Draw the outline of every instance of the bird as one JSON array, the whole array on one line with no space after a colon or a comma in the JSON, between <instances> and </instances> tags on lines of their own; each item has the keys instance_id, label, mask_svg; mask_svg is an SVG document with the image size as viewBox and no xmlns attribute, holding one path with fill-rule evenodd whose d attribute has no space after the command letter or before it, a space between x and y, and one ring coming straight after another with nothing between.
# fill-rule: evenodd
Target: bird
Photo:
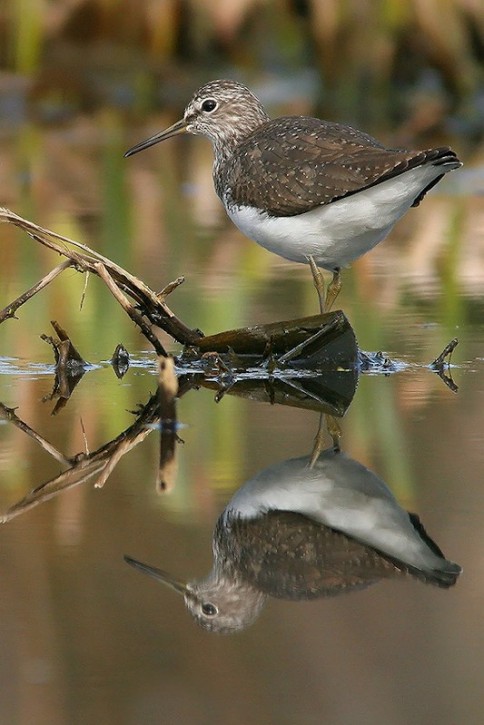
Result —
<instances>
[{"instance_id":1,"label":"bird","mask_svg":"<svg viewBox=\"0 0 484 725\"><path fill-rule=\"evenodd\" d=\"M283 116L271 120L258 98L244 84L231 80L213 80L200 87L186 106L183 118L168 128L135 145L124 154L128 157L178 134L185 133L205 136L212 142L214 154L213 177L215 189L228 215L240 231L266 249L290 261L309 264L318 295L321 312L330 310L341 288L340 270L370 250L386 237L396 222L413 206L418 206L428 191L448 172L462 165L455 152L446 146L424 150L388 148L371 136L350 126L305 116ZM322 269L332 272L333 276L326 293Z\"/></svg>"},{"instance_id":2,"label":"bird","mask_svg":"<svg viewBox=\"0 0 484 725\"><path fill-rule=\"evenodd\" d=\"M377 475L333 445L319 454L284 460L266 468L244 483L230 500L216 523L212 542L213 567L205 578L188 582L177 580L165 571L125 555L124 560L136 569L167 585L183 596L186 607L196 622L207 631L228 634L245 629L256 620L269 597L290 600L308 600L361 590L383 579L412 577L445 589L455 584L461 572L459 565L445 558L439 547L427 534L417 515L403 509L387 486Z\"/></svg>"}]
</instances>

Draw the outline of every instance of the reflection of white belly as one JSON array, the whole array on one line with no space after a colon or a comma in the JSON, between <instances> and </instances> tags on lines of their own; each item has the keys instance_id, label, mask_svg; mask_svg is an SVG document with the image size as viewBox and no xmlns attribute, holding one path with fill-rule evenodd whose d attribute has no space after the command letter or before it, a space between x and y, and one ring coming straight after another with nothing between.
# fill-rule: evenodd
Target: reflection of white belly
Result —
<instances>
[{"instance_id":1,"label":"reflection of white belly","mask_svg":"<svg viewBox=\"0 0 484 725\"><path fill-rule=\"evenodd\" d=\"M309 255L313 256L318 266L332 270L347 265L371 249L385 237L398 219L405 214L421 191L434 179L443 173L443 168L428 165L407 171L394 178L347 197L296 216L288 217L271 217L257 209L245 206L225 206L229 217L242 232L265 248L289 260L306 263Z\"/></svg>"},{"instance_id":2,"label":"reflection of white belly","mask_svg":"<svg viewBox=\"0 0 484 725\"><path fill-rule=\"evenodd\" d=\"M318 523L329 527L410 565L423 570L443 570L449 563L435 552L415 528L407 512L402 509L384 482L361 464L347 457L343 453L327 450L322 453L312 469L309 465L309 456L283 461L259 472L239 489L228 504L222 516L226 517L231 513L243 519L251 519L259 517L270 511L292 511L303 515Z\"/></svg>"}]
</instances>

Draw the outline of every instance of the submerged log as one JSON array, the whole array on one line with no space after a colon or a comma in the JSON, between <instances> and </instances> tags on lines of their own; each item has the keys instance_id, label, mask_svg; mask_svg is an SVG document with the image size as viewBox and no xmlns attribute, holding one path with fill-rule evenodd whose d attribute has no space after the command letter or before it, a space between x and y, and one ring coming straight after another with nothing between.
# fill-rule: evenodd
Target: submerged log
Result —
<instances>
[{"instance_id":1,"label":"submerged log","mask_svg":"<svg viewBox=\"0 0 484 725\"><path fill-rule=\"evenodd\" d=\"M342 416L350 404L356 390L358 378L359 352L353 329L342 310L303 318L231 330L202 338L175 360L182 379L193 374L199 385L217 391L216 402L228 393L260 402L297 407Z\"/></svg>"},{"instance_id":2,"label":"submerged log","mask_svg":"<svg viewBox=\"0 0 484 725\"><path fill-rule=\"evenodd\" d=\"M348 320L341 310L330 313L225 331L217 334L206 336L197 341L195 346L190 346L178 360L183 363L200 355L219 354L219 360L230 369L252 363L271 360L274 366L282 368L289 367L303 367L319 371L349 369L358 364L358 349L354 332Z\"/></svg>"},{"instance_id":3,"label":"submerged log","mask_svg":"<svg viewBox=\"0 0 484 725\"><path fill-rule=\"evenodd\" d=\"M356 362L357 350L355 335L346 317L341 310L302 318L230 330L202 338L196 342L196 349L203 353L212 352L227 353L232 351L237 355L251 355L266 356L270 355L285 356L296 350L295 356L309 358L315 354L319 355L324 350L324 359L329 360L332 368L338 364L338 360L352 363Z\"/></svg>"},{"instance_id":4,"label":"submerged log","mask_svg":"<svg viewBox=\"0 0 484 725\"><path fill-rule=\"evenodd\" d=\"M350 405L355 394L358 380L358 374L356 370L347 370L343 371L331 371L304 377L288 377L267 379L247 378L234 381L230 386L224 386L221 382L204 377L199 380L199 386L217 391L216 402L218 402L227 394L248 399L252 401L297 408L328 414L338 417L342 417Z\"/></svg>"}]
</instances>

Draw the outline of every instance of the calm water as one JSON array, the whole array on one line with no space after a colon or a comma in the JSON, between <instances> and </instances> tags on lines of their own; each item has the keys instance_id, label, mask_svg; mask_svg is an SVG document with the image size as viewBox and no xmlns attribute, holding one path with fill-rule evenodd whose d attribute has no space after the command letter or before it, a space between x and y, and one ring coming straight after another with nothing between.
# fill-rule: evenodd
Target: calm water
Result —
<instances>
[{"instance_id":1,"label":"calm water","mask_svg":"<svg viewBox=\"0 0 484 725\"><path fill-rule=\"evenodd\" d=\"M341 304L364 351L382 350L402 363L394 374L361 374L354 399L341 423L343 451L382 478L404 508L417 513L430 536L465 572L448 592L412 579L381 582L363 591L298 603L270 598L254 625L230 637L207 633L194 624L178 595L127 567L122 558L125 553L189 581L210 571L212 534L217 518L234 492L260 471L285 460L311 454L320 414L226 395L218 404L211 389L190 390L179 401L180 438L169 492L156 491L160 433L154 429L118 462L103 488L94 488L94 477L12 518L1 528L0 667L0 721L7 723L228 723L300 723L477 724L483 722L483 626L484 314L483 160L476 149L459 180L457 172L396 228L391 238L345 273ZM130 132L108 115L59 128L22 127L3 141L3 202L22 215L93 246L158 288L182 273L188 279L169 302L181 319L208 332L316 313L316 296L307 270L274 258L245 239L225 221L210 186L211 149L202 140L177 141L125 162L121 151L175 118L156 118ZM0 496L3 512L66 468L59 459L99 448L134 423L134 412L156 389L156 358L98 280L90 278L82 311L78 309L85 279L70 270L0 327L0 401L58 451L57 459L12 422L0 421ZM2 308L60 261L20 233L1 226L2 262L0 301ZM52 352L38 335L51 333L51 318L63 325L82 355L94 366L79 383L65 407L54 417ZM453 337L459 338L451 372L459 391L453 392L427 366ZM123 341L133 360L127 375L119 381L107 363L117 343Z\"/></svg>"}]
</instances>

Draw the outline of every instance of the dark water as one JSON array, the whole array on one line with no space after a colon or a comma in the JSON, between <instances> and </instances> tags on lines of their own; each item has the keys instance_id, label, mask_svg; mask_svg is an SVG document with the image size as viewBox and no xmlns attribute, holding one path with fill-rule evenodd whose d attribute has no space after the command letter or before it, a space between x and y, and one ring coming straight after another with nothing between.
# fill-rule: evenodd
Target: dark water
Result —
<instances>
[{"instance_id":1,"label":"dark water","mask_svg":"<svg viewBox=\"0 0 484 725\"><path fill-rule=\"evenodd\" d=\"M340 425L342 451L383 479L402 507L418 514L430 537L464 571L453 589L444 590L409 577L380 582L364 590L311 601L268 600L254 625L229 637L198 629L177 594L126 566L125 553L190 581L210 571L212 535L216 520L235 491L265 468L311 453L319 421L319 412L253 401L227 394L216 404L213 390L190 390L178 402L179 438L169 492L156 491L159 450L159 430L147 428L145 437L117 463L102 489L94 487L94 476L2 524L0 622L0 719L6 723L316 723L461 724L482 723L483 603L484 354L482 233L483 197L478 194L483 164L477 151L460 178L443 185L401 223L387 241L345 273L341 304L364 351L383 350L400 364L392 374L361 373L355 395ZM181 273L188 279L169 302L181 319L208 332L316 313L316 297L307 270L272 257L244 239L225 222L210 187L210 149L203 141L175 142L143 158L123 162L120 152L137 139L106 115L95 129L86 118L68 130L23 128L3 148L10 180L4 203L32 220L91 245L138 274L157 290ZM98 279L89 279L84 306L78 310L85 279L70 270L0 327L0 401L58 451L57 459L11 421L0 421L0 496L3 512L66 468L62 458L97 449L133 424L135 412L156 389L156 359ZM60 261L56 256L2 225L1 307L8 303ZM52 351L38 336L52 333L49 320L58 320L92 368L80 382L66 406L54 417ZM458 389L454 392L427 366L453 337L460 339L449 371ZM108 363L117 342L125 344L133 362L126 376L118 381ZM142 137L168 120L157 118L136 132Z\"/></svg>"}]
</instances>

